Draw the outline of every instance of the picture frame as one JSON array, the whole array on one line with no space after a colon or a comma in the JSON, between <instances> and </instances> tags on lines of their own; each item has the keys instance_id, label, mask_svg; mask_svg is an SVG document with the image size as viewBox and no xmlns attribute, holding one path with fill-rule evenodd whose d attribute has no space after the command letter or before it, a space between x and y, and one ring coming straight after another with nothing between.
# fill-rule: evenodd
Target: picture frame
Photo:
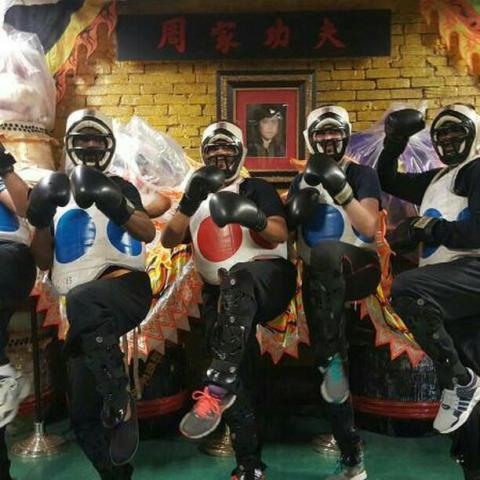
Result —
<instances>
[{"instance_id":1,"label":"picture frame","mask_svg":"<svg viewBox=\"0 0 480 480\"><path fill-rule=\"evenodd\" d=\"M280 70L262 71L218 71L217 76L217 119L230 121L236 124L242 129L245 144L248 150L245 165L252 176L261 177L275 184L279 189L287 188L297 172L291 163L291 159L305 159L306 152L303 132L307 115L314 108L315 74L313 70L289 71Z\"/></svg>"}]
</instances>

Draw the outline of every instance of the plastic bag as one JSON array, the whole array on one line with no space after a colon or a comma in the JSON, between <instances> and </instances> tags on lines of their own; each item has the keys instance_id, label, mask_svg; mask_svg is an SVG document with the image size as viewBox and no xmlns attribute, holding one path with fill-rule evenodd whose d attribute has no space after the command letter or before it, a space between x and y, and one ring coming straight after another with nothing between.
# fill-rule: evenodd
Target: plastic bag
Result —
<instances>
[{"instance_id":1,"label":"plastic bag","mask_svg":"<svg viewBox=\"0 0 480 480\"><path fill-rule=\"evenodd\" d=\"M117 174L127 178L141 190L149 190L158 191L179 186L186 176L190 169L182 148L170 137L156 130L140 117L133 116L128 124L124 125L117 121L114 122L114 132L117 142L116 152L113 161L112 170Z\"/></svg>"},{"instance_id":2,"label":"plastic bag","mask_svg":"<svg viewBox=\"0 0 480 480\"><path fill-rule=\"evenodd\" d=\"M4 22L4 15L13 2L3 3L0 9L0 123L11 122L24 122L37 124L49 130L53 129L55 120L55 83L46 63L43 48L36 34L18 31Z\"/></svg>"},{"instance_id":3,"label":"plastic bag","mask_svg":"<svg viewBox=\"0 0 480 480\"><path fill-rule=\"evenodd\" d=\"M426 106L425 101L413 106L401 103L394 103L385 112L381 119L370 128L366 130L352 135L346 154L358 163L368 165L375 168L380 154L383 148L384 132L384 122L387 115L394 111L406 108L416 108L425 114ZM414 173L427 171L442 165L432 145L429 129L425 128L410 138L408 145L399 160L399 167L402 171ZM418 208L414 205L387 194L382 194L382 205L388 212L388 229L394 228L404 217L418 215Z\"/></svg>"}]
</instances>

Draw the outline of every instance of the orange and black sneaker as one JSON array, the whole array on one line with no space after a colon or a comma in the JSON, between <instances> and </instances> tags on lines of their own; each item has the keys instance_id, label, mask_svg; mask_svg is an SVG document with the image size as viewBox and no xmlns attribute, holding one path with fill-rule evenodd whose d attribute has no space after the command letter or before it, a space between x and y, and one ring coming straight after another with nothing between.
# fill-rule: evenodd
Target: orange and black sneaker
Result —
<instances>
[{"instance_id":1,"label":"orange and black sneaker","mask_svg":"<svg viewBox=\"0 0 480 480\"><path fill-rule=\"evenodd\" d=\"M212 395L206 386L203 391L195 391L192 396L196 402L191 411L184 416L180 424L180 432L186 437L192 439L197 439L205 437L216 429L220 423L223 412L232 406L236 399L236 395L228 393L220 397Z\"/></svg>"},{"instance_id":2,"label":"orange and black sneaker","mask_svg":"<svg viewBox=\"0 0 480 480\"><path fill-rule=\"evenodd\" d=\"M259 467L244 467L243 465L239 465L236 469L232 471L231 480L266 480L266 476L263 468Z\"/></svg>"}]
</instances>

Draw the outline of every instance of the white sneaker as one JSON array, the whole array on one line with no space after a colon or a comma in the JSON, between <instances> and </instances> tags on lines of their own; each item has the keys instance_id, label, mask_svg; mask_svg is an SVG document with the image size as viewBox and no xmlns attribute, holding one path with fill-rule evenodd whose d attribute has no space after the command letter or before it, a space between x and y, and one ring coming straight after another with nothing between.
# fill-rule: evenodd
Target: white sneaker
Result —
<instances>
[{"instance_id":1,"label":"white sneaker","mask_svg":"<svg viewBox=\"0 0 480 480\"><path fill-rule=\"evenodd\" d=\"M470 376L471 380L467 385L463 386L457 384L453 390L447 389L442 390L441 404L433 425L436 430L443 434L450 433L458 429L467 421L475 406L480 400L480 379L471 369L467 368Z\"/></svg>"},{"instance_id":2,"label":"white sneaker","mask_svg":"<svg viewBox=\"0 0 480 480\"><path fill-rule=\"evenodd\" d=\"M0 377L0 429L15 419L20 403L29 395L31 390L30 386L30 382L17 371L15 371L15 376L4 376Z\"/></svg>"}]
</instances>

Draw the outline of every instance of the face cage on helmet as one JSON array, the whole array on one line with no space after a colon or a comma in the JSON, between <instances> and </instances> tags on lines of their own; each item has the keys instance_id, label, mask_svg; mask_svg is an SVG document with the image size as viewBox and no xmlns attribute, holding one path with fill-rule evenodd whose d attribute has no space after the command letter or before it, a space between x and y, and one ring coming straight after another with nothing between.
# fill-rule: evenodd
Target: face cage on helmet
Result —
<instances>
[{"instance_id":1,"label":"face cage on helmet","mask_svg":"<svg viewBox=\"0 0 480 480\"><path fill-rule=\"evenodd\" d=\"M66 146L66 150L71 161L76 165L78 165L77 159L83 165L103 171L106 169L112 160L116 145L115 139L112 133L93 133L71 132L67 134ZM80 137L87 137L100 139L106 145L102 148L74 147L75 140ZM111 146L108 148L109 140L111 141Z\"/></svg>"},{"instance_id":2,"label":"face cage on helmet","mask_svg":"<svg viewBox=\"0 0 480 480\"><path fill-rule=\"evenodd\" d=\"M459 122L450 121L446 122L444 126L436 127L433 123L431 130L431 137L433 146L443 164L451 166L460 164L468 159L475 137L475 126L471 120L460 114L456 115L454 111L452 115L458 118ZM456 137L439 141L438 138L439 133L453 131L456 129L460 133L463 129L463 135ZM445 153L445 145L452 145L454 152L452 153ZM463 150L460 153L461 145L465 142Z\"/></svg>"},{"instance_id":3,"label":"face cage on helmet","mask_svg":"<svg viewBox=\"0 0 480 480\"><path fill-rule=\"evenodd\" d=\"M309 132L309 142L313 149L317 153L326 153L328 144L334 144L335 154L329 155L337 162L343 158L347 147L349 138L348 133L348 129L346 128L334 125L335 126L323 126L320 128L310 127ZM335 139L315 140L314 138L315 134L326 131L338 131L342 135L342 139Z\"/></svg>"},{"instance_id":4,"label":"face cage on helmet","mask_svg":"<svg viewBox=\"0 0 480 480\"><path fill-rule=\"evenodd\" d=\"M205 165L217 167L224 171L226 180L232 178L236 173L239 165L242 159L242 151L243 147L239 143L233 142L215 143L205 143L202 147L202 157ZM218 154L207 156L208 149L221 147L222 145L235 150L235 154L232 155ZM219 165L224 162L225 163L225 167Z\"/></svg>"}]
</instances>

